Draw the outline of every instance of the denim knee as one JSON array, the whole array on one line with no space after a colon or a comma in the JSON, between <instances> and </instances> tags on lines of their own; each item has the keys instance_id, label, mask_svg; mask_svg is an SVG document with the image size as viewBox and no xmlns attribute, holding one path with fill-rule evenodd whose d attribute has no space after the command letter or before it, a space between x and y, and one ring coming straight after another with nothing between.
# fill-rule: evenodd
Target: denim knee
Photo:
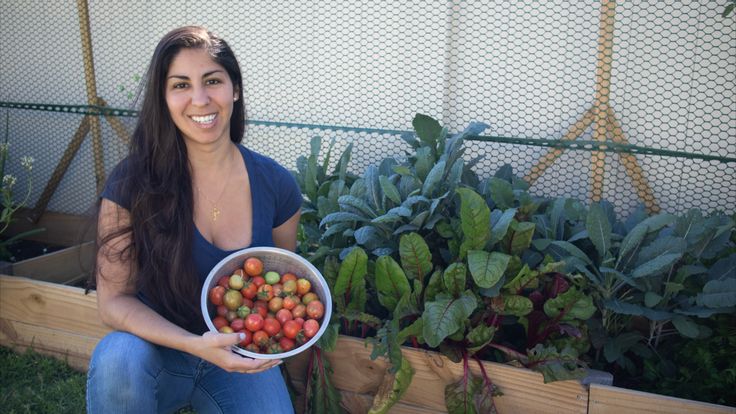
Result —
<instances>
[{"instance_id":1,"label":"denim knee","mask_svg":"<svg viewBox=\"0 0 736 414\"><path fill-rule=\"evenodd\" d=\"M87 400L89 412L100 412L94 408L111 403L126 406L145 404L146 400L155 402L156 383L155 379L162 367L158 350L156 346L134 335L123 332L112 332L103 338L96 347L90 361L87 383Z\"/></svg>"}]
</instances>

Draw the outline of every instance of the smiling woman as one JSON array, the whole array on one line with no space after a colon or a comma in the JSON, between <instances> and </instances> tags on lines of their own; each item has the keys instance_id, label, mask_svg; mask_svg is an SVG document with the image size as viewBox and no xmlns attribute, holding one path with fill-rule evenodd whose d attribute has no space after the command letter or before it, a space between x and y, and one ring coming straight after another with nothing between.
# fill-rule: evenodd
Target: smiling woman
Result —
<instances>
[{"instance_id":1,"label":"smiling woman","mask_svg":"<svg viewBox=\"0 0 736 414\"><path fill-rule=\"evenodd\" d=\"M279 360L252 360L233 353L229 347L241 341L243 333L208 333L199 304L199 290L210 269L233 251L256 246L276 246L294 251L302 197L298 186L289 172L273 160L239 145L243 138L245 113L242 96L242 77L238 63L227 42L202 27L188 26L171 31L160 41L151 60L140 117L131 141L130 155L113 170L102 193L99 210L96 276L98 308L102 321L116 331L101 340L90 361L87 396L89 412L170 412L189 404L199 412L294 412L278 368ZM259 393L243 392L258 387Z\"/></svg>"}]
</instances>

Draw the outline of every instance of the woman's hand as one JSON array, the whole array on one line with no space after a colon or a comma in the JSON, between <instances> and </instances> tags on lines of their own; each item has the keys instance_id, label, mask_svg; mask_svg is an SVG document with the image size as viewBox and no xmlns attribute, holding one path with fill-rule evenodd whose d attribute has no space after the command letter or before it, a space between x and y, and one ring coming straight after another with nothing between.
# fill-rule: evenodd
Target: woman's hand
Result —
<instances>
[{"instance_id":1,"label":"woman's hand","mask_svg":"<svg viewBox=\"0 0 736 414\"><path fill-rule=\"evenodd\" d=\"M226 334L211 332L206 332L200 337L193 338L190 353L203 359L229 372L251 373L256 373L267 370L282 363L282 360L253 359L239 355L231 351L230 347L243 340L238 333Z\"/></svg>"}]
</instances>

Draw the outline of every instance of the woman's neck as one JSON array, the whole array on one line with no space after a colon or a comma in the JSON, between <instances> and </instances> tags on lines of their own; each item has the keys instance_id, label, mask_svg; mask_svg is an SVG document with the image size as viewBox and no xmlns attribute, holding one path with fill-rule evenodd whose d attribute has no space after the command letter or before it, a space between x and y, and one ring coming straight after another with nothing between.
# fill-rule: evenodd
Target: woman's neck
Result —
<instances>
[{"instance_id":1,"label":"woman's neck","mask_svg":"<svg viewBox=\"0 0 736 414\"><path fill-rule=\"evenodd\" d=\"M235 155L238 151L237 146L230 141L226 141L221 145L204 147L188 148L188 155L189 161L192 171L192 177L195 183L200 183L202 187L212 182L216 182L232 171L233 167L233 163L236 159Z\"/></svg>"}]
</instances>

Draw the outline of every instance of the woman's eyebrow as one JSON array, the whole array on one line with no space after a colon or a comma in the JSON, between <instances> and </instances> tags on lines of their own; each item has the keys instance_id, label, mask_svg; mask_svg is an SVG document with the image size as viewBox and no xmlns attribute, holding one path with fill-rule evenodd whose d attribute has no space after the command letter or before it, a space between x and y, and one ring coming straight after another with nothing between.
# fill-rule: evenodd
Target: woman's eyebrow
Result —
<instances>
[{"instance_id":1,"label":"woman's eyebrow","mask_svg":"<svg viewBox=\"0 0 736 414\"><path fill-rule=\"evenodd\" d=\"M184 75L178 75L174 74L176 75L169 75L167 79L175 78L178 79L188 80L190 79L188 76ZM217 69L212 71L204 73L202 77L205 78L212 75L216 73L223 72L223 70L219 69Z\"/></svg>"}]
</instances>

